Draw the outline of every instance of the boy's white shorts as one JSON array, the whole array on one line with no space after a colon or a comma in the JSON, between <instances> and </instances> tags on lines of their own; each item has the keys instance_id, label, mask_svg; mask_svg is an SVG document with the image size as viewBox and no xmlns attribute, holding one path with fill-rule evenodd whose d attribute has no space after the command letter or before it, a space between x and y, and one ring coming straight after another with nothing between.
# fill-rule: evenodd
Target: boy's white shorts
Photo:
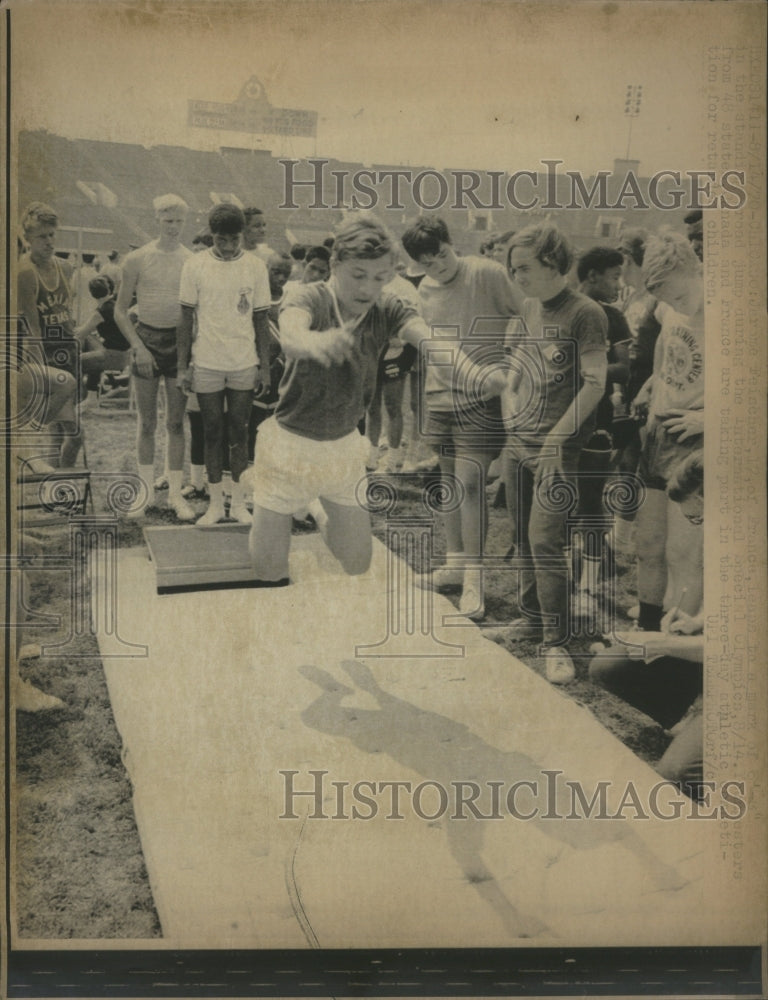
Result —
<instances>
[{"instance_id":1,"label":"boy's white shorts","mask_svg":"<svg viewBox=\"0 0 768 1000\"><path fill-rule=\"evenodd\" d=\"M356 430L342 438L329 441L318 441L289 432L280 426L272 416L259 427L256 445L252 478L254 505L283 514L292 514L307 507L314 499L323 498L344 506L359 506L358 496L365 498L367 481L365 459L369 450L367 439Z\"/></svg>"}]
</instances>

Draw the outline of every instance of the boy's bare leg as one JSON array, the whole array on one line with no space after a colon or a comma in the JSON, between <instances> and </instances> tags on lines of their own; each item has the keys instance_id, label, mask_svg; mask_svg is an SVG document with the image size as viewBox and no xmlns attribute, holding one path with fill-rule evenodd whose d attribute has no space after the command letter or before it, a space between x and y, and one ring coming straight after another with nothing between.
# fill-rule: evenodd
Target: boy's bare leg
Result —
<instances>
[{"instance_id":1,"label":"boy's bare leg","mask_svg":"<svg viewBox=\"0 0 768 1000\"><path fill-rule=\"evenodd\" d=\"M45 366L38 366L33 373L28 368L22 372L19 380L17 401L19 413L35 413L41 396L43 403L43 411L36 420L37 425L49 426L59 421L70 427L76 427L75 400L77 388L76 381L70 373ZM19 455L27 469L32 472L52 472L55 468L50 462L38 455ZM59 457L59 464L65 466L72 464L68 454Z\"/></svg>"},{"instance_id":2,"label":"boy's bare leg","mask_svg":"<svg viewBox=\"0 0 768 1000\"><path fill-rule=\"evenodd\" d=\"M135 391L138 414L137 453L138 465L146 467L154 465L155 449L155 435L157 423L157 401L159 386L159 378L146 379L132 376Z\"/></svg>"},{"instance_id":3,"label":"boy's bare leg","mask_svg":"<svg viewBox=\"0 0 768 1000\"><path fill-rule=\"evenodd\" d=\"M465 452L455 458L456 475L464 490L464 498L460 510L463 556L472 561L479 563L483 552L488 520L485 484L490 457L486 452ZM475 619L484 617L484 600L481 569L466 568L463 573L460 611Z\"/></svg>"},{"instance_id":4,"label":"boy's bare leg","mask_svg":"<svg viewBox=\"0 0 768 1000\"><path fill-rule=\"evenodd\" d=\"M667 531L667 511L668 501L665 493L661 490L649 488L636 519L636 530L638 561L638 595L641 602L661 606L663 602L667 579L666 551Z\"/></svg>"},{"instance_id":5,"label":"boy's bare leg","mask_svg":"<svg viewBox=\"0 0 768 1000\"><path fill-rule=\"evenodd\" d=\"M249 548L257 579L272 582L277 582L285 579L289 576L288 561L290 547L292 518L290 514L283 514L254 505L251 530L249 537Z\"/></svg>"},{"instance_id":6,"label":"boy's bare leg","mask_svg":"<svg viewBox=\"0 0 768 1000\"><path fill-rule=\"evenodd\" d=\"M462 517L461 508L456 508L442 515L441 514L446 534L446 550L448 555L461 553L463 549L462 528ZM439 460L441 476L452 477L456 474L454 457L441 454ZM452 489L449 485L447 492L451 493Z\"/></svg>"},{"instance_id":7,"label":"boy's bare leg","mask_svg":"<svg viewBox=\"0 0 768 1000\"><path fill-rule=\"evenodd\" d=\"M321 497L320 502L327 516L327 521L320 526L325 541L333 555L338 559L345 571L350 575L358 575L366 572L370 565L372 554L372 543L370 514L361 507L338 504Z\"/></svg>"},{"instance_id":8,"label":"boy's bare leg","mask_svg":"<svg viewBox=\"0 0 768 1000\"><path fill-rule=\"evenodd\" d=\"M65 468L70 468L74 466L83 443L82 435L78 428L77 420L73 421L60 421L59 426L63 434L63 437L60 450L60 467Z\"/></svg>"},{"instance_id":9,"label":"boy's bare leg","mask_svg":"<svg viewBox=\"0 0 768 1000\"><path fill-rule=\"evenodd\" d=\"M678 504L668 500L667 515L668 526L665 555L668 573L667 593L664 605L667 609L679 606L681 610L690 615L698 615L703 601L704 570L703 563L703 528L699 525L692 525L687 521Z\"/></svg>"},{"instance_id":10,"label":"boy's bare leg","mask_svg":"<svg viewBox=\"0 0 768 1000\"><path fill-rule=\"evenodd\" d=\"M184 432L184 415L186 408L186 396L179 387L177 379L165 377L166 401L167 467L170 471L181 471L183 467L185 445ZM154 460L154 432L153 435L153 445L152 460Z\"/></svg>"},{"instance_id":11,"label":"boy's bare leg","mask_svg":"<svg viewBox=\"0 0 768 1000\"><path fill-rule=\"evenodd\" d=\"M487 528L487 506L485 490L485 481L490 462L490 455L482 452L466 452L455 458L455 473L464 490L465 497L460 509L460 535L462 543L462 550L465 555L479 560L482 555Z\"/></svg>"}]
</instances>

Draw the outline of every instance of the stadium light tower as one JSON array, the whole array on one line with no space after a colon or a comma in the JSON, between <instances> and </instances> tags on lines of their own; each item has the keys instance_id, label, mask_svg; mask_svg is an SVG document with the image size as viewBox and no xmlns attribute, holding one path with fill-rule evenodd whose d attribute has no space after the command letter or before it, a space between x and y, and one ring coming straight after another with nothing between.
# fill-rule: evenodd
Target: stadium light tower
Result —
<instances>
[{"instance_id":1,"label":"stadium light tower","mask_svg":"<svg viewBox=\"0 0 768 1000\"><path fill-rule=\"evenodd\" d=\"M625 160L629 159L633 120L639 116L642 99L642 85L630 85L626 87L624 114L629 118L629 124L627 148Z\"/></svg>"}]
</instances>

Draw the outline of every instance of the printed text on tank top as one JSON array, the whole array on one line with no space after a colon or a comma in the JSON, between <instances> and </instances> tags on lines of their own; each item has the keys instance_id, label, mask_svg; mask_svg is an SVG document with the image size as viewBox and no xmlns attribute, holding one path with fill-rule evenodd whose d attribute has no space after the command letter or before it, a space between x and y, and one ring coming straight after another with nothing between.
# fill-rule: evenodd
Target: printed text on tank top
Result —
<instances>
[{"instance_id":1,"label":"printed text on tank top","mask_svg":"<svg viewBox=\"0 0 768 1000\"><path fill-rule=\"evenodd\" d=\"M62 267L57 258L54 258L52 271L55 281L52 288L47 284L42 270L39 265L34 264L36 283L36 298L40 317L43 322L43 333L53 327L63 327L71 322L71 296L69 284ZM41 289L46 294L41 302Z\"/></svg>"}]
</instances>

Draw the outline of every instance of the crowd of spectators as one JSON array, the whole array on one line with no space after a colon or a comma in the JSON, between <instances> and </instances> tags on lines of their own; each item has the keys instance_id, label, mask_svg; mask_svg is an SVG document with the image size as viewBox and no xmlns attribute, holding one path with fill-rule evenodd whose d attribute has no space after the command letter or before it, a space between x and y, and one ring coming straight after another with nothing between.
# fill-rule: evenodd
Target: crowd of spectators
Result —
<instances>
[{"instance_id":1,"label":"crowd of spectators","mask_svg":"<svg viewBox=\"0 0 768 1000\"><path fill-rule=\"evenodd\" d=\"M701 212L686 218L687 233L625 229L618 240L576 254L566 236L551 221L488 236L477 256L458 254L445 219L424 215L409 225L399 245L378 219L353 213L326 242L276 253L269 245L262 210L218 204L188 248L183 241L188 207L172 193L154 200L158 236L121 259L116 251L74 267L54 253L58 216L47 204L30 204L22 217L23 254L18 267L18 302L22 323L19 407L57 446L22 458L35 473L73 467L85 445L77 410L96 405L106 371L129 375L137 409L136 473L139 486L130 517L142 518L164 489L176 519L206 528L227 518L251 525L250 547L256 574L266 585L286 585L292 520L312 518L347 573L365 573L371 558L370 519L356 488L368 471L401 476L432 468L459 487L460 500L444 513L446 556L417 580L422 588L460 588L460 612L479 622L485 615L483 564L488 523L489 470L499 470L508 512L517 587L508 600L516 612L499 632L509 642L536 639L549 682L568 685L576 675L569 649L578 621L598 618L609 602L616 564L636 562L638 589L635 638L596 649L588 676L653 717L675 736L659 770L695 790L702 768L701 730L703 557L704 310ZM610 511L605 489L622 476L639 498L633 510ZM154 474L160 382L165 388L165 468ZM599 529L573 532L580 520ZM426 351L437 339L446 351ZM191 504L208 500L202 515Z\"/></svg>"}]
</instances>

